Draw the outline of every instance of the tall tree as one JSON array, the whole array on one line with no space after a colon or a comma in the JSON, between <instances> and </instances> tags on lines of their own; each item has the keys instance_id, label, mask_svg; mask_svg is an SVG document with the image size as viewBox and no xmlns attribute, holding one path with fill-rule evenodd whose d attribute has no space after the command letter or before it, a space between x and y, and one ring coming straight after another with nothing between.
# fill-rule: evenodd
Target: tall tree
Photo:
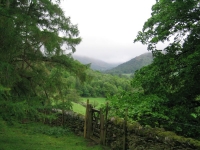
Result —
<instances>
[{"instance_id":1,"label":"tall tree","mask_svg":"<svg viewBox=\"0 0 200 150\"><path fill-rule=\"evenodd\" d=\"M82 65L71 58L70 53L75 51L75 46L81 42L81 40L77 26L72 24L69 17L65 17L63 10L59 6L60 1L42 0L1 0L0 5L0 78L1 108L5 108L5 103L10 102L10 106L16 103L27 104L27 106L34 106L42 104L44 105L48 103L51 97L55 96L55 93L59 93L59 98L64 99L63 89L66 85L63 78L62 73L65 70L76 75L82 80L86 79L86 75L84 72L87 67Z\"/></svg>"},{"instance_id":2,"label":"tall tree","mask_svg":"<svg viewBox=\"0 0 200 150\"><path fill-rule=\"evenodd\" d=\"M145 23L142 30L138 34L135 42L139 41L148 45L148 50L152 51L154 58L153 63L149 66L144 68L137 72L135 77L137 78L144 90L145 94L154 94L169 99L163 103L169 110L164 113L170 117L172 121L178 121L179 130L188 135L191 134L182 128L189 129L183 124L197 124L200 117L199 108L200 110L200 102L199 98L200 92L200 59L200 4L199 0L157 0L155 5L153 5L151 17ZM169 43L163 51L156 48L158 42L167 42ZM193 136L197 133L192 132Z\"/></svg>"}]
</instances>

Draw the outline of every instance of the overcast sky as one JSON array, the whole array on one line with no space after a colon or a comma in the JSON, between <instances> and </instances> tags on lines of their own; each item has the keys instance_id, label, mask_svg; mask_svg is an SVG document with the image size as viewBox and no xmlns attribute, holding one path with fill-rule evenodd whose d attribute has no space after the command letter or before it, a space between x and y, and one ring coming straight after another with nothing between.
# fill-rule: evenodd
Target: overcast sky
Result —
<instances>
[{"instance_id":1,"label":"overcast sky","mask_svg":"<svg viewBox=\"0 0 200 150\"><path fill-rule=\"evenodd\" d=\"M143 45L140 43L132 43L137 34L141 30L144 23L151 15L151 8L153 4L155 4L156 0L63 0L61 5L66 15L71 17L71 22L74 24L78 24L78 26L82 40L82 41L76 48L75 54L89 57L102 60L106 62L112 63L119 62L124 62L129 60L143 53L147 52L147 46Z\"/></svg>"}]
</instances>

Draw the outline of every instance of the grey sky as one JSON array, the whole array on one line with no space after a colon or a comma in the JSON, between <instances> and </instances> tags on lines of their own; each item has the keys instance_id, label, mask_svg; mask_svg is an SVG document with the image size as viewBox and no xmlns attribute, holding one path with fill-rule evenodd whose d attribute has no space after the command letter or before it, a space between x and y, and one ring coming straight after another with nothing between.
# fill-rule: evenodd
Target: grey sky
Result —
<instances>
[{"instance_id":1,"label":"grey sky","mask_svg":"<svg viewBox=\"0 0 200 150\"><path fill-rule=\"evenodd\" d=\"M139 31L141 30L144 23L151 15L151 8L154 3L155 5L155 0L63 0L61 6L65 12L66 16L70 16L72 24L78 24L78 26L82 40L81 44L77 46L75 54L94 58L102 60L108 62L124 62L129 60L143 53L147 52L147 46L145 46L140 43L133 43L133 41Z\"/></svg>"}]
</instances>

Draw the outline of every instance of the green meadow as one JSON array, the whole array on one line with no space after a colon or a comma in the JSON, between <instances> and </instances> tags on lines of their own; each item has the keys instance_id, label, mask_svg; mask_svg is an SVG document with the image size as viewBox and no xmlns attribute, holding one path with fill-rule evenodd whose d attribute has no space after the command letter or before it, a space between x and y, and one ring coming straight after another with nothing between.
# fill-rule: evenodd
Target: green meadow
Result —
<instances>
[{"instance_id":1,"label":"green meadow","mask_svg":"<svg viewBox=\"0 0 200 150\"><path fill-rule=\"evenodd\" d=\"M106 98L101 97L95 98L89 97L87 98L83 98L82 96L81 101L86 103L88 99L90 104L95 105L98 109L101 105L105 105L106 103ZM96 106L96 105L97 105L98 106Z\"/></svg>"},{"instance_id":2,"label":"green meadow","mask_svg":"<svg viewBox=\"0 0 200 150\"><path fill-rule=\"evenodd\" d=\"M77 103L73 103L75 102L71 103L74 105L72 107L74 112L75 112L85 115L86 108L82 105L80 104L81 103L86 105L88 99L90 101L88 102L94 106L94 107L98 109L99 108L103 105L107 104L106 103L106 98L98 97L100 98L90 98L92 97L84 98L82 97L80 103Z\"/></svg>"},{"instance_id":3,"label":"green meadow","mask_svg":"<svg viewBox=\"0 0 200 150\"><path fill-rule=\"evenodd\" d=\"M72 102L72 110L75 112L80 114L85 115L86 109L85 107L80 104Z\"/></svg>"},{"instance_id":4,"label":"green meadow","mask_svg":"<svg viewBox=\"0 0 200 150\"><path fill-rule=\"evenodd\" d=\"M74 135L73 133L66 129L62 129L61 127L52 127L39 123L34 123L20 124L15 122L15 124L9 125L4 121L0 120L0 149L3 150L101 150L106 148L104 147L103 149L103 147L81 137Z\"/></svg>"}]
</instances>

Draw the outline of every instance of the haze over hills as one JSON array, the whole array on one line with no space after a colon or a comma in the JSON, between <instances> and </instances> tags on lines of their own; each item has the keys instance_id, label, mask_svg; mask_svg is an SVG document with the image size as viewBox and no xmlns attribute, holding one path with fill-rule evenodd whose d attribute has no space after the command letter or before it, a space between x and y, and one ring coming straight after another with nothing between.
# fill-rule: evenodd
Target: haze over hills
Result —
<instances>
[{"instance_id":1,"label":"haze over hills","mask_svg":"<svg viewBox=\"0 0 200 150\"><path fill-rule=\"evenodd\" d=\"M107 63L103 61L96 59L91 58L83 56L75 55L71 56L76 60L78 60L80 63L85 64L91 64L91 69L101 71L103 71L111 69L119 65L121 63Z\"/></svg>"},{"instance_id":2,"label":"haze over hills","mask_svg":"<svg viewBox=\"0 0 200 150\"><path fill-rule=\"evenodd\" d=\"M121 64L116 67L109 70L104 71L105 73L120 74L126 74L133 73L137 70L143 67L143 66L147 66L147 65L151 64L152 60L153 60L152 53L148 52L150 53L145 53L130 60L126 62Z\"/></svg>"}]
</instances>

